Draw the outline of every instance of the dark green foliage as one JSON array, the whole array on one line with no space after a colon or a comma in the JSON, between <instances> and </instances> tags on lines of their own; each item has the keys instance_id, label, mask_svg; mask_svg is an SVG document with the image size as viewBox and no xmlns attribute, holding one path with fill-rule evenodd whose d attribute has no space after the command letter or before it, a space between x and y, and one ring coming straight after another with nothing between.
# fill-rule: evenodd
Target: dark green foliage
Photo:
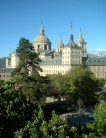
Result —
<instances>
[{"instance_id":1,"label":"dark green foliage","mask_svg":"<svg viewBox=\"0 0 106 138\"><path fill-rule=\"evenodd\" d=\"M40 67L39 69L39 64L40 60L38 56L39 55L32 51L31 50L32 44L26 39L25 38L21 38L19 43L19 47L16 50L17 53L20 59L19 66L13 71L12 76L13 76L11 80L6 82L4 81L2 82L1 80L0 95L0 137L8 138L8 137L12 138L15 131L18 130L24 126L25 126L26 122L32 118L33 114L34 108L36 108L36 105L44 105L47 88L46 86L48 82L48 78L46 77L42 77L39 75Z\"/></svg>"},{"instance_id":2,"label":"dark green foliage","mask_svg":"<svg viewBox=\"0 0 106 138\"><path fill-rule=\"evenodd\" d=\"M48 78L42 76L36 75L36 77L32 76L26 76L28 77L24 76L26 77L20 76L15 76L11 79L13 79L15 83L15 88L18 90L16 91L21 91L30 101L31 102L35 104L42 104L40 105L44 104L46 95L48 88L49 81Z\"/></svg>"},{"instance_id":3,"label":"dark green foliage","mask_svg":"<svg viewBox=\"0 0 106 138\"><path fill-rule=\"evenodd\" d=\"M19 42L19 46L17 47L16 51L18 55L20 60L19 65L13 72L12 74L13 78L11 78L15 81L15 85L17 90L22 92L30 101L36 104L40 104L44 103L45 99L45 96L47 92L47 87L46 87L49 82L48 81L47 77L43 77L39 75L39 71L41 71L40 66L39 68L39 63L41 60L39 59L39 55L33 51L32 50L32 44L29 42L30 41L24 38L21 38Z\"/></svg>"},{"instance_id":4,"label":"dark green foliage","mask_svg":"<svg viewBox=\"0 0 106 138\"><path fill-rule=\"evenodd\" d=\"M74 128L73 127L70 131L70 129L68 125L66 120L62 118L61 119L58 115L57 116L53 110L51 118L49 121L45 121L45 120L42 109L40 107L40 110L39 110L34 118L34 120L35 121L31 122L28 121L26 126L22 129L21 130L16 132L15 137L16 138L24 138L28 137L35 138L53 138L51 137L56 138L65 138L69 136L69 137L73 137L75 134L74 135L73 130L75 133L76 129Z\"/></svg>"},{"instance_id":5,"label":"dark green foliage","mask_svg":"<svg viewBox=\"0 0 106 138\"><path fill-rule=\"evenodd\" d=\"M51 96L52 96L56 98L57 98L60 102L62 98L63 100L66 96L66 92L70 90L70 86L69 82L68 77L64 76L66 75L58 74L52 74L54 75L50 75L48 76L50 80L50 87L49 85L50 89L48 92L48 95Z\"/></svg>"},{"instance_id":6,"label":"dark green foliage","mask_svg":"<svg viewBox=\"0 0 106 138\"><path fill-rule=\"evenodd\" d=\"M99 91L101 91L105 84L105 80L104 79L100 79L99 77L98 81L99 87Z\"/></svg>"},{"instance_id":7,"label":"dark green foliage","mask_svg":"<svg viewBox=\"0 0 106 138\"><path fill-rule=\"evenodd\" d=\"M50 91L48 91L50 96L54 96L56 98L60 101L62 99L66 99L70 107L72 107L72 105L77 103L78 99L80 98L85 106L91 105L96 103L98 98L98 95L97 97L96 93L99 89L101 86L100 80L99 82L94 75L90 70L85 64L83 64L79 67L72 68L66 75L57 74L51 75L49 75L49 76L51 84L50 85Z\"/></svg>"},{"instance_id":8,"label":"dark green foliage","mask_svg":"<svg viewBox=\"0 0 106 138\"><path fill-rule=\"evenodd\" d=\"M69 127L66 120L61 118L58 115L57 116L53 110L51 118L49 121L46 121L44 117L43 112L41 109L39 110L35 113L36 117L33 117L34 121L32 122L28 121L27 125L22 129L20 131L16 132L16 138L20 137L19 136L23 138L30 137L36 137L40 138L41 137L48 138L52 137L57 138L67 138L65 137L74 138L79 138L77 137L84 138L105 138L106 136L106 123L105 111L106 103L103 102L103 103L96 107L94 113L94 123L90 124L87 124L86 126L75 128L77 127Z\"/></svg>"},{"instance_id":9,"label":"dark green foliage","mask_svg":"<svg viewBox=\"0 0 106 138\"><path fill-rule=\"evenodd\" d=\"M106 138L106 102L101 101L98 105L95 106L95 109L93 115L94 119L93 123L88 123L83 127L81 127L80 132L81 132L80 135L81 138Z\"/></svg>"},{"instance_id":10,"label":"dark green foliage","mask_svg":"<svg viewBox=\"0 0 106 138\"><path fill-rule=\"evenodd\" d=\"M101 135L106 137L106 102L102 101L101 102L98 106L95 107L94 116L95 120L94 124L96 129L99 134L103 134Z\"/></svg>"},{"instance_id":11,"label":"dark green foliage","mask_svg":"<svg viewBox=\"0 0 106 138\"><path fill-rule=\"evenodd\" d=\"M7 138L11 138L13 137L13 133L17 130L24 126L26 122L27 121L29 120L33 113L33 111L35 107L35 106L30 103L22 93L18 91L18 92L16 91L14 86L14 82L10 81L2 81L0 84L1 85L0 88L0 137Z\"/></svg>"}]
</instances>

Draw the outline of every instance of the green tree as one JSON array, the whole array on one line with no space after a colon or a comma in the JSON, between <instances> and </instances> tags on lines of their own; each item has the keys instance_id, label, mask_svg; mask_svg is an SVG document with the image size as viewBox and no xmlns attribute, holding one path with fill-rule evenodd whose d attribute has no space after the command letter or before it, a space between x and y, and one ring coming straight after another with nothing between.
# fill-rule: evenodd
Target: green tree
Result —
<instances>
[{"instance_id":1,"label":"green tree","mask_svg":"<svg viewBox=\"0 0 106 138\"><path fill-rule=\"evenodd\" d=\"M30 122L28 121L27 125L19 131L18 130L15 134L15 138L24 138L29 137L34 138L32 137L37 138L60 138L73 137L77 134L73 134L77 131L76 130L74 127L70 129L66 120L62 118L57 115L56 115L54 111L52 113L51 119L48 121L45 120L42 109L40 108L37 113L35 118L33 122Z\"/></svg>"},{"instance_id":2,"label":"green tree","mask_svg":"<svg viewBox=\"0 0 106 138\"><path fill-rule=\"evenodd\" d=\"M78 67L76 67L72 69L68 72L67 77L70 77L70 83L71 89L68 93L67 91L67 98L69 101L70 99L72 103L73 103L77 102L79 98L81 99L84 104L84 105L93 103L96 99L95 99L96 97L95 92L98 91L98 86L99 88L98 81L94 75L87 66L82 65Z\"/></svg>"},{"instance_id":3,"label":"green tree","mask_svg":"<svg viewBox=\"0 0 106 138\"><path fill-rule=\"evenodd\" d=\"M40 58L39 60L39 55L32 50L32 45L29 41L28 39L22 38L21 38L19 42L19 46L17 47L16 51L19 57L20 61L18 67L13 71L12 75L15 82L16 88L17 90L22 92L28 99L37 104L43 103L44 100L45 102L45 97L47 89L47 87L46 87L49 81L48 81L47 77L43 77L39 75L39 71L41 71L40 67L39 66L39 62L41 62Z\"/></svg>"},{"instance_id":4,"label":"green tree","mask_svg":"<svg viewBox=\"0 0 106 138\"><path fill-rule=\"evenodd\" d=\"M19 75L24 75L25 78L26 73L28 76L28 71L31 66L32 75L33 74L38 73L37 71L41 70L39 66L39 62L41 62L40 58L39 60L39 55L35 52L33 51L33 47L29 40L24 38L21 38L19 42L19 46L17 47L16 52L19 57L20 62L19 63L18 67L13 71L12 75L21 74Z\"/></svg>"},{"instance_id":5,"label":"green tree","mask_svg":"<svg viewBox=\"0 0 106 138\"><path fill-rule=\"evenodd\" d=\"M101 91L105 84L105 80L101 78L99 78L98 81L99 87L99 91Z\"/></svg>"},{"instance_id":6,"label":"green tree","mask_svg":"<svg viewBox=\"0 0 106 138\"><path fill-rule=\"evenodd\" d=\"M66 95L66 92L70 90L70 88L71 88L69 83L69 79L66 75L58 74L54 74L52 75L48 75L48 77L50 80L50 82L48 94L50 96L54 96L52 97L59 99L57 100L61 101L61 99L65 99Z\"/></svg>"},{"instance_id":7,"label":"green tree","mask_svg":"<svg viewBox=\"0 0 106 138\"><path fill-rule=\"evenodd\" d=\"M95 106L94 115L93 114L94 118L94 122L95 123L91 124L91 130L93 130L94 131L96 136L100 137L104 137L102 136L106 137L106 102L102 101L101 101L99 105Z\"/></svg>"},{"instance_id":8,"label":"green tree","mask_svg":"<svg viewBox=\"0 0 106 138\"><path fill-rule=\"evenodd\" d=\"M102 101L99 101L101 102L97 105L95 107L93 115L94 120L93 123L87 123L86 126L81 129L81 134L82 132L81 138L106 138L106 102Z\"/></svg>"},{"instance_id":9,"label":"green tree","mask_svg":"<svg viewBox=\"0 0 106 138\"><path fill-rule=\"evenodd\" d=\"M10 80L11 81L1 81L0 84L0 137L3 138L14 137L14 132L18 130L19 129L24 126L27 121L30 120L33 114L33 110L35 109L35 106L31 104L21 92L15 90L14 83L14 82Z\"/></svg>"},{"instance_id":10,"label":"green tree","mask_svg":"<svg viewBox=\"0 0 106 138\"><path fill-rule=\"evenodd\" d=\"M54 75L50 75L48 76L50 80L50 91L48 91L48 93L49 95L55 97L53 98L57 98L60 102L61 100L64 96L64 86L63 88L64 82L64 76L61 74L52 74Z\"/></svg>"}]
</instances>

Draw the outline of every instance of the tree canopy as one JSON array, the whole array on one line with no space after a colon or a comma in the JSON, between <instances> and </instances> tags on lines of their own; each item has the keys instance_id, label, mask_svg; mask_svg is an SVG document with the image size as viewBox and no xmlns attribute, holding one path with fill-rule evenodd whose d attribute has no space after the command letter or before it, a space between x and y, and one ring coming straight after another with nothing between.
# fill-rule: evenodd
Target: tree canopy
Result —
<instances>
[{"instance_id":1,"label":"tree canopy","mask_svg":"<svg viewBox=\"0 0 106 138\"><path fill-rule=\"evenodd\" d=\"M71 91L69 91L68 96L68 98L71 98L71 100L78 101L79 97L83 102L84 104L88 104L93 102L94 100L95 102L95 92L99 91L98 90L99 84L98 86L98 81L94 75L88 67L86 66L80 65L82 66L76 67L72 69L67 73L67 77L71 78L70 79L70 81Z\"/></svg>"},{"instance_id":2,"label":"tree canopy","mask_svg":"<svg viewBox=\"0 0 106 138\"><path fill-rule=\"evenodd\" d=\"M62 118L57 115L56 114L54 110L52 113L52 115L50 120L46 121L44 117L42 109L40 108L37 113L36 117L34 117L34 121L32 122L30 122L28 121L27 125L19 131L16 132L15 137L15 138L19 138L20 136L20 138L29 137L34 138L32 137L37 138L60 138L73 137L75 135L73 131L71 130L70 129L68 125L67 120Z\"/></svg>"},{"instance_id":3,"label":"tree canopy","mask_svg":"<svg viewBox=\"0 0 106 138\"><path fill-rule=\"evenodd\" d=\"M50 96L54 96L54 98L57 98L60 102L61 100L61 99L65 98L65 93L68 88L69 90L67 78L66 79L65 75L59 74L54 74L52 75L48 75L48 77L50 80L50 87L49 85L50 89L48 92Z\"/></svg>"}]
</instances>

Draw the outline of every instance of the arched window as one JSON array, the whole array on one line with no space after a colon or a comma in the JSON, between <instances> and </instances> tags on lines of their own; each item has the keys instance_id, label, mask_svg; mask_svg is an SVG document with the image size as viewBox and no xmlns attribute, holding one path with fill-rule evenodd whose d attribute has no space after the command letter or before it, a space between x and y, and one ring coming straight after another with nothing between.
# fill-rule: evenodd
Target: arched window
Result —
<instances>
[{"instance_id":1,"label":"arched window","mask_svg":"<svg viewBox=\"0 0 106 138\"><path fill-rule=\"evenodd\" d=\"M44 45L44 50L47 50L47 45Z\"/></svg>"},{"instance_id":2,"label":"arched window","mask_svg":"<svg viewBox=\"0 0 106 138\"><path fill-rule=\"evenodd\" d=\"M40 49L40 45L38 45L38 49Z\"/></svg>"}]
</instances>

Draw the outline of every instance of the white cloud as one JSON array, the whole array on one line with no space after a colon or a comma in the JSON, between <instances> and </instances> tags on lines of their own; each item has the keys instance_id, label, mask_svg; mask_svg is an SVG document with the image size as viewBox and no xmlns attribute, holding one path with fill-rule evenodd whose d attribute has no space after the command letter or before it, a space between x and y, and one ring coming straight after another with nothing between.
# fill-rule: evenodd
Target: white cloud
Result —
<instances>
[{"instance_id":1,"label":"white cloud","mask_svg":"<svg viewBox=\"0 0 106 138\"><path fill-rule=\"evenodd\" d=\"M89 53L97 55L102 56L106 55L106 49L97 49L93 50L87 52Z\"/></svg>"}]
</instances>

